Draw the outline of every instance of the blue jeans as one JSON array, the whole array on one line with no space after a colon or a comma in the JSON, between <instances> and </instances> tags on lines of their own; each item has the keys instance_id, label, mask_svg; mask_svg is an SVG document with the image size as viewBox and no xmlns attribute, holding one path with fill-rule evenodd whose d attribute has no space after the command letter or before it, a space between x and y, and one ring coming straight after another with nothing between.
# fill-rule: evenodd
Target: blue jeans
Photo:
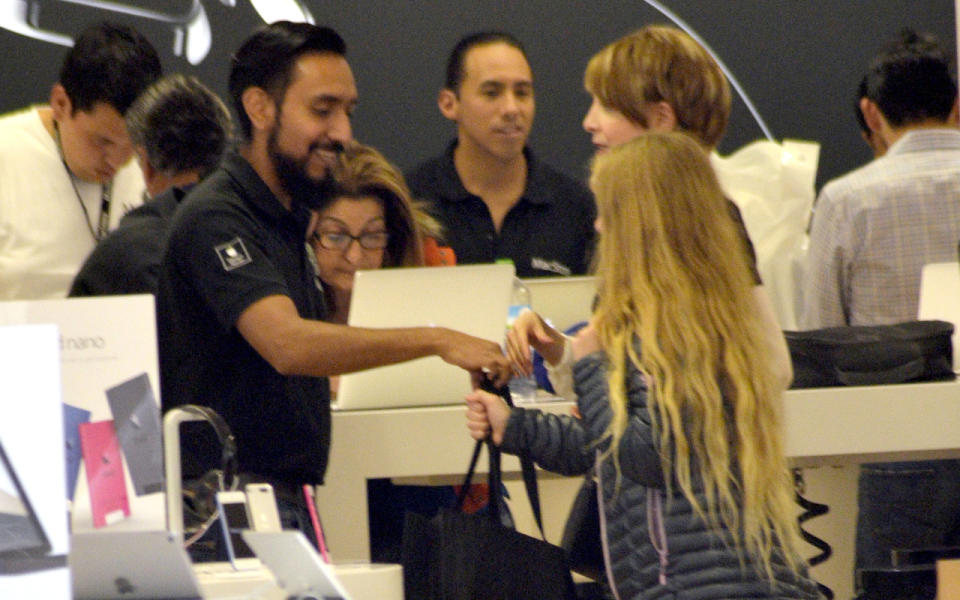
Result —
<instances>
[{"instance_id":1,"label":"blue jeans","mask_svg":"<svg viewBox=\"0 0 960 600\"><path fill-rule=\"evenodd\" d=\"M281 526L284 530L299 530L311 543L318 551L317 538L307 509L303 503L293 502L285 498L278 498L276 499Z\"/></svg>"},{"instance_id":2,"label":"blue jeans","mask_svg":"<svg viewBox=\"0 0 960 600\"><path fill-rule=\"evenodd\" d=\"M859 510L856 532L856 568L878 568L891 566L891 550L960 544L960 459L917 462L874 463L862 465L859 480Z\"/></svg>"}]
</instances>

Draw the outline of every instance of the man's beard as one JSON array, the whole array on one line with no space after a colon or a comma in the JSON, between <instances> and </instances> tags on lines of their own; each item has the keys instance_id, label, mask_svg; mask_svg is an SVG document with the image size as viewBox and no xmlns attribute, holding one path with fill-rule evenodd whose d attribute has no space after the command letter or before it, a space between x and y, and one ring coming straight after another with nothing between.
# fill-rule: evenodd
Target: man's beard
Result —
<instances>
[{"instance_id":1,"label":"man's beard","mask_svg":"<svg viewBox=\"0 0 960 600\"><path fill-rule=\"evenodd\" d=\"M293 205L300 205L310 210L319 208L323 203L333 192L334 180L329 170L321 179L317 180L309 176L307 172L308 153L307 157L298 160L280 150L277 143L277 127L270 133L267 150L276 172L281 185L290 196ZM342 145L336 144L334 148L337 152L342 151ZM312 152L318 144L313 144L308 151Z\"/></svg>"}]
</instances>

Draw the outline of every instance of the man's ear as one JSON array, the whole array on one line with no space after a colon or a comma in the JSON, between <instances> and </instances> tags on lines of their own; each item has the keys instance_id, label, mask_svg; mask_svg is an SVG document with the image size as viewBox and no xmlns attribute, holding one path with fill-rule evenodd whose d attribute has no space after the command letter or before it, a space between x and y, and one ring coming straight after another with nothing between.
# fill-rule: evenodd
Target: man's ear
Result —
<instances>
[{"instance_id":1,"label":"man's ear","mask_svg":"<svg viewBox=\"0 0 960 600\"><path fill-rule=\"evenodd\" d=\"M955 98L951 111L948 117L948 123L955 127L960 125L960 103L958 103L958 99Z\"/></svg>"},{"instance_id":2,"label":"man's ear","mask_svg":"<svg viewBox=\"0 0 960 600\"><path fill-rule=\"evenodd\" d=\"M306 238L309 242L313 237L313 236L317 229L318 225L320 221L320 213L316 210L310 210L310 216L307 229Z\"/></svg>"},{"instance_id":3,"label":"man's ear","mask_svg":"<svg viewBox=\"0 0 960 600\"><path fill-rule=\"evenodd\" d=\"M50 105L53 111L54 119L59 122L72 115L72 103L63 85L59 83L55 83L51 88L50 99Z\"/></svg>"},{"instance_id":4,"label":"man's ear","mask_svg":"<svg viewBox=\"0 0 960 600\"><path fill-rule=\"evenodd\" d=\"M155 175L155 170L149 161L147 152L145 147L139 145L134 147L134 152L143 175L144 179L149 182Z\"/></svg>"},{"instance_id":5,"label":"man's ear","mask_svg":"<svg viewBox=\"0 0 960 600\"><path fill-rule=\"evenodd\" d=\"M678 121L675 110L670 104L665 101L658 101L649 105L646 114L648 122L648 128L654 131L666 132L673 131L678 126Z\"/></svg>"},{"instance_id":6,"label":"man's ear","mask_svg":"<svg viewBox=\"0 0 960 600\"><path fill-rule=\"evenodd\" d=\"M865 122L869 129L876 134L880 134L884 130L885 120L882 113L876 103L868 98L864 97L859 100L859 106Z\"/></svg>"},{"instance_id":7,"label":"man's ear","mask_svg":"<svg viewBox=\"0 0 960 600\"><path fill-rule=\"evenodd\" d=\"M147 194L151 197L155 196L165 189L169 184L164 174L156 169L150 164L146 148L142 146L135 146L134 151L144 182Z\"/></svg>"},{"instance_id":8,"label":"man's ear","mask_svg":"<svg viewBox=\"0 0 960 600\"><path fill-rule=\"evenodd\" d=\"M452 121L457 121L459 117L459 100L456 93L452 90L445 88L439 92L437 101L439 109L443 116Z\"/></svg>"},{"instance_id":9,"label":"man's ear","mask_svg":"<svg viewBox=\"0 0 960 600\"><path fill-rule=\"evenodd\" d=\"M268 129L274 125L277 111L277 107L273 98L267 91L259 87L253 86L245 89L241 97L243 108L251 122L252 130L264 130Z\"/></svg>"}]
</instances>

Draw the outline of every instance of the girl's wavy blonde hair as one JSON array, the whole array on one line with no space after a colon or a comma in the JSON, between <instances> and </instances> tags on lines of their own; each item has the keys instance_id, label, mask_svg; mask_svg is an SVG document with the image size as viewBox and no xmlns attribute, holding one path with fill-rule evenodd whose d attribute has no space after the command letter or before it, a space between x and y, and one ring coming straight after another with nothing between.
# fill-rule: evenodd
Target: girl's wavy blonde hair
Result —
<instances>
[{"instance_id":1,"label":"girl's wavy blonde hair","mask_svg":"<svg viewBox=\"0 0 960 600\"><path fill-rule=\"evenodd\" d=\"M800 570L800 543L790 475L784 454L782 422L782 387L777 382L754 304L752 279L742 243L703 147L686 133L648 133L595 158L590 182L597 201L601 232L598 253L599 300L595 315L599 337L609 359L609 395L613 418L604 438L612 441L609 452L619 472L618 445L628 423L625 379L629 362L647 376L650 386L648 402L668 490L676 485L710 526L727 529L742 560L745 553L756 560L757 569L773 581L772 554L780 551L791 568ZM705 504L698 501L694 488L702 484Z\"/></svg>"}]
</instances>

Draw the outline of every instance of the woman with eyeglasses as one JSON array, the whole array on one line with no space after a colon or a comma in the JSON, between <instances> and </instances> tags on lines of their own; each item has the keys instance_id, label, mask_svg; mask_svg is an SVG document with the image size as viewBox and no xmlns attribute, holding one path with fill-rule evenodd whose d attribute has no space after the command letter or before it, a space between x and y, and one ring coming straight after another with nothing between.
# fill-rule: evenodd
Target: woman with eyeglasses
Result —
<instances>
[{"instance_id":1,"label":"woman with eyeglasses","mask_svg":"<svg viewBox=\"0 0 960 600\"><path fill-rule=\"evenodd\" d=\"M456 262L452 249L439 245L440 225L423 211L412 198L401 172L374 148L355 143L346 147L333 171L333 189L317 210L317 222L309 241L316 258L317 276L323 288L328 310L328 321L346 324L355 274L359 270L406 266L451 265ZM372 557L377 561L398 562L402 532L404 511L415 510L428 515L441 506L452 506L456 496L450 486L395 486L387 478L369 481L368 500ZM330 377L331 393L336 394L338 377Z\"/></svg>"},{"instance_id":2,"label":"woman with eyeglasses","mask_svg":"<svg viewBox=\"0 0 960 600\"><path fill-rule=\"evenodd\" d=\"M426 219L414 205L408 188L399 170L374 148L360 144L351 144L345 149L333 171L333 190L317 210L317 224L309 241L315 253L318 277L323 287L328 305L328 321L344 324L347 320L355 271L395 266L422 266L424 262L422 224Z\"/></svg>"}]
</instances>

